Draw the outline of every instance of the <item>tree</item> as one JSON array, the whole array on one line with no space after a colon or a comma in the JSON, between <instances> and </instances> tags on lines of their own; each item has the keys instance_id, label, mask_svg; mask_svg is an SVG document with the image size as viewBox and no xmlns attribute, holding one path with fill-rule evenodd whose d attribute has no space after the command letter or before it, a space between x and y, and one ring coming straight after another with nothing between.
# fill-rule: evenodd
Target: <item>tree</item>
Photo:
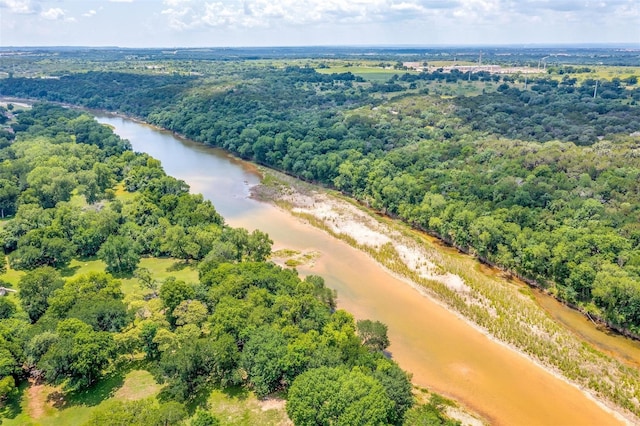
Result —
<instances>
[{"instance_id":1,"label":"tree","mask_svg":"<svg viewBox=\"0 0 640 426\"><path fill-rule=\"evenodd\" d=\"M158 365L162 380L168 383L166 393L179 400L189 400L195 398L198 391L208 383L219 383L223 386L237 384L237 380L225 380L233 375L237 362L237 347L232 339L226 338L222 340L204 339L186 339L179 344L169 348L163 353Z\"/></svg>"},{"instance_id":2,"label":"tree","mask_svg":"<svg viewBox=\"0 0 640 426\"><path fill-rule=\"evenodd\" d=\"M37 166L31 171L27 177L27 182L30 188L34 189L42 207L47 208L53 207L60 201L68 201L76 184L73 178L73 174L71 174L66 170L61 167L55 167Z\"/></svg>"},{"instance_id":3,"label":"tree","mask_svg":"<svg viewBox=\"0 0 640 426\"><path fill-rule=\"evenodd\" d=\"M246 255L251 261L260 262L265 262L271 253L271 249L273 242L267 234L258 230L254 230L249 237L246 248Z\"/></svg>"},{"instance_id":4,"label":"tree","mask_svg":"<svg viewBox=\"0 0 640 426\"><path fill-rule=\"evenodd\" d=\"M183 226L176 225L174 226L170 226L166 229L164 237L164 244L162 245L162 249L170 253L170 255L176 258L184 259L187 264L190 259L198 259L200 251L200 246L194 239L193 235L187 232Z\"/></svg>"},{"instance_id":5,"label":"tree","mask_svg":"<svg viewBox=\"0 0 640 426\"><path fill-rule=\"evenodd\" d=\"M94 295L89 295L89 297L80 297L66 315L70 318L77 318L90 325L96 330L100 331L119 332L129 323L130 319L126 306L121 300L105 297L90 297Z\"/></svg>"},{"instance_id":6,"label":"tree","mask_svg":"<svg viewBox=\"0 0 640 426\"><path fill-rule=\"evenodd\" d=\"M221 423L209 412L201 409L197 409L195 414L190 424L192 426L217 426Z\"/></svg>"},{"instance_id":7,"label":"tree","mask_svg":"<svg viewBox=\"0 0 640 426\"><path fill-rule=\"evenodd\" d=\"M54 383L63 383L67 389L74 390L85 389L98 380L101 376L104 369L114 357L116 350L112 336L106 332L95 332L91 326L77 319L67 319L60 322L57 327L57 333L60 339L52 344L37 366L44 371L47 379Z\"/></svg>"},{"instance_id":8,"label":"tree","mask_svg":"<svg viewBox=\"0 0 640 426\"><path fill-rule=\"evenodd\" d=\"M110 328L121 321L117 318L122 316L125 309L121 302L124 297L121 288L121 282L108 273L102 272L90 272L67 281L62 288L55 292L50 298L50 305L48 314L58 318L63 318L73 315L81 316L85 319L90 320L97 329L104 327ZM103 310L102 304L106 305ZM110 303L114 301L119 303Z\"/></svg>"},{"instance_id":9,"label":"tree","mask_svg":"<svg viewBox=\"0 0 640 426\"><path fill-rule=\"evenodd\" d=\"M0 347L0 377L2 377L16 374L19 370L19 366L18 362L15 357L10 350L4 347ZM0 338L0 342L6 347L7 342L4 338Z\"/></svg>"},{"instance_id":10,"label":"tree","mask_svg":"<svg viewBox=\"0 0 640 426\"><path fill-rule=\"evenodd\" d=\"M75 251L75 247L56 230L52 227L48 227L30 230L18 240L18 249L9 255L11 265L16 269L28 270L41 266L47 266L60 267L68 263L71 259Z\"/></svg>"},{"instance_id":11,"label":"tree","mask_svg":"<svg viewBox=\"0 0 640 426\"><path fill-rule=\"evenodd\" d=\"M288 399L286 405L286 409L287 413L294 423L300 425L329 425L337 418L338 414L335 405L335 398L339 391L340 387L339 381L344 372L336 368L321 367L323 368L312 369L300 375L295 379L288 392Z\"/></svg>"},{"instance_id":12,"label":"tree","mask_svg":"<svg viewBox=\"0 0 640 426\"><path fill-rule=\"evenodd\" d=\"M88 421L83 424L83 426L100 426L104 425L117 426L166 426L183 424L183 420L187 417L187 413L183 405L176 402L169 402L159 404L152 398L135 401L131 401L109 400L92 412Z\"/></svg>"},{"instance_id":13,"label":"tree","mask_svg":"<svg viewBox=\"0 0 640 426\"><path fill-rule=\"evenodd\" d=\"M313 293L316 298L331 309L333 311L336 307L336 302L337 294L336 290L331 289L325 286L325 282L323 278L319 276L313 275L307 275L304 280L304 282L309 283L313 285Z\"/></svg>"},{"instance_id":14,"label":"tree","mask_svg":"<svg viewBox=\"0 0 640 426\"><path fill-rule=\"evenodd\" d=\"M176 320L176 325L180 326L188 324L194 324L198 326L201 326L203 322L207 319L208 313L207 307L202 302L195 300L183 300L174 310L172 315Z\"/></svg>"},{"instance_id":15,"label":"tree","mask_svg":"<svg viewBox=\"0 0 640 426\"><path fill-rule=\"evenodd\" d=\"M146 355L146 359L156 359L160 357L160 353L159 346L155 339L158 330L158 326L156 323L148 321L143 321L140 332L141 344L142 348Z\"/></svg>"},{"instance_id":16,"label":"tree","mask_svg":"<svg viewBox=\"0 0 640 426\"><path fill-rule=\"evenodd\" d=\"M175 310L182 301L194 299L195 292L192 286L183 281L177 280L173 277L168 277L160 288L159 296L162 301L163 305L166 309L167 316L171 324L175 324L176 319L173 315Z\"/></svg>"},{"instance_id":17,"label":"tree","mask_svg":"<svg viewBox=\"0 0 640 426\"><path fill-rule=\"evenodd\" d=\"M376 368L371 375L377 379L384 388L388 397L392 402L393 406L390 412L389 419L390 423L395 424L404 424L405 413L413 406L414 400L410 376L405 372L393 361L381 356L376 363Z\"/></svg>"},{"instance_id":18,"label":"tree","mask_svg":"<svg viewBox=\"0 0 640 426\"><path fill-rule=\"evenodd\" d=\"M8 216L15 214L16 208L16 203L17 199L20 194L20 190L14 182L4 178L0 178L0 218L4 219L7 215Z\"/></svg>"},{"instance_id":19,"label":"tree","mask_svg":"<svg viewBox=\"0 0 640 426\"><path fill-rule=\"evenodd\" d=\"M51 331L44 331L43 333L37 334L30 339L25 348L26 363L29 367L33 367L38 364L43 355L47 352L52 345L59 340L59 336L55 333Z\"/></svg>"},{"instance_id":20,"label":"tree","mask_svg":"<svg viewBox=\"0 0 640 426\"><path fill-rule=\"evenodd\" d=\"M125 236L111 235L107 239L102 245L98 253L98 257L106 263L108 272L127 274L134 272L140 260L140 246L130 238Z\"/></svg>"},{"instance_id":21,"label":"tree","mask_svg":"<svg viewBox=\"0 0 640 426\"><path fill-rule=\"evenodd\" d=\"M145 268L137 268L134 273L134 277L138 279L141 283L143 287L147 288L153 291L153 293L157 295L156 293L158 288L158 283L153 277L149 269Z\"/></svg>"},{"instance_id":22,"label":"tree","mask_svg":"<svg viewBox=\"0 0 640 426\"><path fill-rule=\"evenodd\" d=\"M29 272L20 279L18 296L19 296L21 305L30 318L31 322L36 322L45 312L49 305L49 298L55 290L62 287L64 283L57 271L51 267L46 266Z\"/></svg>"},{"instance_id":23,"label":"tree","mask_svg":"<svg viewBox=\"0 0 640 426\"><path fill-rule=\"evenodd\" d=\"M16 307L14 303L6 297L0 296L0 320L9 318L13 316L16 312Z\"/></svg>"},{"instance_id":24,"label":"tree","mask_svg":"<svg viewBox=\"0 0 640 426\"><path fill-rule=\"evenodd\" d=\"M0 401L5 399L15 391L16 387L15 379L11 376L7 376L0 378Z\"/></svg>"},{"instance_id":25,"label":"tree","mask_svg":"<svg viewBox=\"0 0 640 426\"><path fill-rule=\"evenodd\" d=\"M432 394L429 403L415 407L407 412L405 424L409 425L424 426L460 426L461 422L449 418L444 414L445 400L437 394Z\"/></svg>"},{"instance_id":26,"label":"tree","mask_svg":"<svg viewBox=\"0 0 640 426\"><path fill-rule=\"evenodd\" d=\"M198 264L199 277L201 278L211 271L217 268L222 263L232 263L236 261L238 256L238 251L235 245L228 241L224 242L218 240L212 243L211 249L202 261Z\"/></svg>"},{"instance_id":27,"label":"tree","mask_svg":"<svg viewBox=\"0 0 640 426\"><path fill-rule=\"evenodd\" d=\"M384 351L390 344L387 334L387 326L379 321L363 320L357 321L357 333L366 347L373 351Z\"/></svg>"},{"instance_id":28,"label":"tree","mask_svg":"<svg viewBox=\"0 0 640 426\"><path fill-rule=\"evenodd\" d=\"M243 349L241 363L242 368L244 368L248 375L248 380L255 391L258 397L263 397L283 386L282 380L285 374L285 366L284 361L287 354L287 342L282 333L268 326L264 326L259 328L250 336Z\"/></svg>"},{"instance_id":29,"label":"tree","mask_svg":"<svg viewBox=\"0 0 640 426\"><path fill-rule=\"evenodd\" d=\"M287 413L296 425L378 425L389 424L389 418L393 405L387 396L382 386L376 379L363 373L356 368L349 370L342 368L333 368L324 367L310 370L298 376L290 388L286 407Z\"/></svg>"}]
</instances>

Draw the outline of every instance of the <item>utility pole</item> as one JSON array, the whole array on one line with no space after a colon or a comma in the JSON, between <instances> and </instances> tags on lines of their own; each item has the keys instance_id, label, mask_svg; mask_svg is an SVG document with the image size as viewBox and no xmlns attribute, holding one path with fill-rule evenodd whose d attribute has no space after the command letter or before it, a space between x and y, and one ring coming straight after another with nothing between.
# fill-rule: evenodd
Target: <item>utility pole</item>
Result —
<instances>
[{"instance_id":1,"label":"utility pole","mask_svg":"<svg viewBox=\"0 0 640 426\"><path fill-rule=\"evenodd\" d=\"M595 99L597 94L598 84L598 80L596 80L594 91L593 98Z\"/></svg>"}]
</instances>

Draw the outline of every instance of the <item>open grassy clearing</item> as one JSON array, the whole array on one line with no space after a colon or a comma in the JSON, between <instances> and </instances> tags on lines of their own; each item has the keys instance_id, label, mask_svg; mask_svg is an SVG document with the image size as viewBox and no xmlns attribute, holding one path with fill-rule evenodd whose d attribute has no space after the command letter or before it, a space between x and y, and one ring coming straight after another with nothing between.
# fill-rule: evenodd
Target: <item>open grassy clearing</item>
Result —
<instances>
[{"instance_id":1,"label":"open grassy clearing","mask_svg":"<svg viewBox=\"0 0 640 426\"><path fill-rule=\"evenodd\" d=\"M383 68L379 66L371 64L372 65L351 65L339 64L333 65L333 64L328 68L317 68L316 71L322 74L343 73L350 72L355 75L359 76L368 81L375 82L386 82L394 75L402 75L406 73L413 74L417 72L410 70L405 70L389 68Z\"/></svg>"},{"instance_id":2,"label":"open grassy clearing","mask_svg":"<svg viewBox=\"0 0 640 426\"><path fill-rule=\"evenodd\" d=\"M158 399L163 387L153 377L150 372L141 367L124 372L115 372L85 392L78 394L63 395L58 387L33 383L28 386L23 386L18 397L8 401L0 410L3 426L24 426L31 425L58 426L81 425L89 419L92 413L111 401L133 401L149 398ZM285 412L285 400L277 397L260 400L253 393L241 388L233 388L225 390L214 389L206 399L207 409L225 425L249 426L254 425L292 425Z\"/></svg>"},{"instance_id":3,"label":"open grassy clearing","mask_svg":"<svg viewBox=\"0 0 640 426\"><path fill-rule=\"evenodd\" d=\"M174 258L141 258L138 268L147 268L155 280L160 283L172 276L179 280L187 282L198 282L198 272L195 264L186 264L182 261ZM93 258L91 259L72 259L68 266L60 271L64 279L71 279L92 272L104 272L106 265L102 260ZM122 277L116 277L122 281L122 289L126 296L135 293L140 293L144 291L140 285L138 279L131 276L126 276ZM6 273L0 275L0 280L4 281L11 285L11 288L18 289L19 280L27 272L14 270L8 267Z\"/></svg>"},{"instance_id":4,"label":"open grassy clearing","mask_svg":"<svg viewBox=\"0 0 640 426\"><path fill-rule=\"evenodd\" d=\"M285 400L277 397L269 397L263 400L258 400L253 393L249 392L242 388L231 388L226 390L214 390L207 400L207 404L211 412L215 414L220 421L222 425L237 426L266 425L264 426L284 426L293 424L287 417L285 409Z\"/></svg>"},{"instance_id":5,"label":"open grassy clearing","mask_svg":"<svg viewBox=\"0 0 640 426\"><path fill-rule=\"evenodd\" d=\"M138 268L147 268L156 282L160 284L169 277L174 277L179 280L189 283L194 283L198 281L198 272L195 264L187 264L180 260L173 258L141 258ZM128 294L134 291L141 289L138 279L131 277L122 278L124 294Z\"/></svg>"},{"instance_id":6,"label":"open grassy clearing","mask_svg":"<svg viewBox=\"0 0 640 426\"><path fill-rule=\"evenodd\" d=\"M559 74L555 73L550 74L551 78L561 81L565 76L569 78L576 78L578 84L580 84L587 79L600 80L607 80L609 81L615 78L622 80L632 76L637 76L640 80L640 67L628 66L587 66L594 71L591 72L583 73ZM577 65L572 67L577 68Z\"/></svg>"},{"instance_id":7,"label":"open grassy clearing","mask_svg":"<svg viewBox=\"0 0 640 426\"><path fill-rule=\"evenodd\" d=\"M118 199L124 202L131 200L135 198L135 193L130 192L126 190L125 191L124 184L120 183L116 185L115 190L115 194Z\"/></svg>"},{"instance_id":8,"label":"open grassy clearing","mask_svg":"<svg viewBox=\"0 0 640 426\"><path fill-rule=\"evenodd\" d=\"M157 396L162 388L147 370L140 369L133 369L129 371L115 371L87 391L79 393L66 395L60 392L60 388L48 385L32 383L22 388L19 397L8 402L0 414L4 416L2 425L35 425L58 426L80 425L88 420L92 412L109 400L114 400L130 401Z\"/></svg>"},{"instance_id":9,"label":"open grassy clearing","mask_svg":"<svg viewBox=\"0 0 640 426\"><path fill-rule=\"evenodd\" d=\"M157 395L161 390L163 386L157 383L151 374L145 370L133 370L125 376L123 385L114 393L113 397L116 399L130 401L146 398L152 395Z\"/></svg>"},{"instance_id":10,"label":"open grassy clearing","mask_svg":"<svg viewBox=\"0 0 640 426\"><path fill-rule=\"evenodd\" d=\"M11 268L8 261L6 256L4 257L6 264L6 270L4 274L0 274L0 279L5 283L4 285L8 284L8 287L16 289L17 285L20 279L25 273L24 271L19 271Z\"/></svg>"}]
</instances>

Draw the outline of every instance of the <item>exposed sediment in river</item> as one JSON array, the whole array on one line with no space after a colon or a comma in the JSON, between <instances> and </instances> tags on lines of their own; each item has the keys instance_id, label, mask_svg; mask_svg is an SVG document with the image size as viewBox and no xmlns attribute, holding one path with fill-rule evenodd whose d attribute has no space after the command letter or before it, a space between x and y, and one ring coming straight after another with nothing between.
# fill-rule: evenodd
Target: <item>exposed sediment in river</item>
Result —
<instances>
[{"instance_id":1,"label":"exposed sediment in river","mask_svg":"<svg viewBox=\"0 0 640 426\"><path fill-rule=\"evenodd\" d=\"M509 282L490 279L456 253L441 252L422 237L400 225L385 237L379 227L390 226L384 218L376 218L343 199L346 210L356 209L357 225L350 225L342 215L335 218L333 232L350 241L351 245L328 234L331 215L329 209L315 200L315 194L304 194L304 203L297 206L291 200L283 199L306 220L302 221L283 210L248 198L249 188L258 183L259 177L251 167L209 147L185 141L142 125L117 118L100 118L114 126L117 133L130 140L135 150L147 152L161 161L168 174L184 180L196 191L210 199L231 225L266 231L275 242L275 249L291 249L303 253L318 253L312 264L303 264L296 267L301 273L322 275L329 286L338 291L339 307L347 309L357 317L380 320L388 325L391 354L403 368L413 373L413 382L445 395L480 413L495 424L613 424L623 422L622 418L579 388L587 385L572 377L579 386L570 383L558 375L563 359L572 364L583 362L579 367L607 386L619 380L619 365L607 358L582 349L583 344L550 319L520 287ZM528 338L524 346L533 352L540 345L546 351L542 358L509 341L509 335L514 330ZM354 229L372 233L361 241L347 234ZM372 228L363 224L367 216L379 223ZM415 248L427 250L416 257L411 253ZM408 265L417 270L402 278L402 273L409 271ZM316 218L314 204L325 216ZM367 245L368 241L375 241L374 248Z\"/></svg>"},{"instance_id":2,"label":"exposed sediment in river","mask_svg":"<svg viewBox=\"0 0 640 426\"><path fill-rule=\"evenodd\" d=\"M370 255L388 270L422 294L456 312L473 327L491 339L528 358L534 363L578 388L592 399L602 395L589 388L589 376L614 384L619 380L625 380L627 371L617 360L597 355L591 350L587 350L577 338L549 318L535 302L529 289L521 282L510 281L498 274L487 274L472 257L461 253L452 248L444 248L430 236L408 228L402 224L376 214L337 194L311 186L279 174L275 180L270 179L270 185L261 185L252 189L252 197L273 202L312 225L325 231ZM569 381L564 376L570 369L562 370L559 357L553 358L554 352L581 364L582 370ZM614 410L624 411L605 399L600 403ZM636 418L626 411L626 421L636 423ZM639 348L631 348L640 354Z\"/></svg>"}]
</instances>

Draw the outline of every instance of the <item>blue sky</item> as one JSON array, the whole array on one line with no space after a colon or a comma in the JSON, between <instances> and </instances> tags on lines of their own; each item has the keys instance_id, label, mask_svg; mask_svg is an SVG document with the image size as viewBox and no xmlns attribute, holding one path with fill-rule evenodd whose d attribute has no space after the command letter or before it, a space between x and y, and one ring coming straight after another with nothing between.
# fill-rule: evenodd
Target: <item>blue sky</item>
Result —
<instances>
[{"instance_id":1,"label":"blue sky","mask_svg":"<svg viewBox=\"0 0 640 426\"><path fill-rule=\"evenodd\" d=\"M63 45L86 46L159 47L340 45L446 45L584 43L637 43L640 47L640 0L587 1L583 0L218 0L211 1L175 0L0 0L0 46L42 46Z\"/></svg>"}]
</instances>

